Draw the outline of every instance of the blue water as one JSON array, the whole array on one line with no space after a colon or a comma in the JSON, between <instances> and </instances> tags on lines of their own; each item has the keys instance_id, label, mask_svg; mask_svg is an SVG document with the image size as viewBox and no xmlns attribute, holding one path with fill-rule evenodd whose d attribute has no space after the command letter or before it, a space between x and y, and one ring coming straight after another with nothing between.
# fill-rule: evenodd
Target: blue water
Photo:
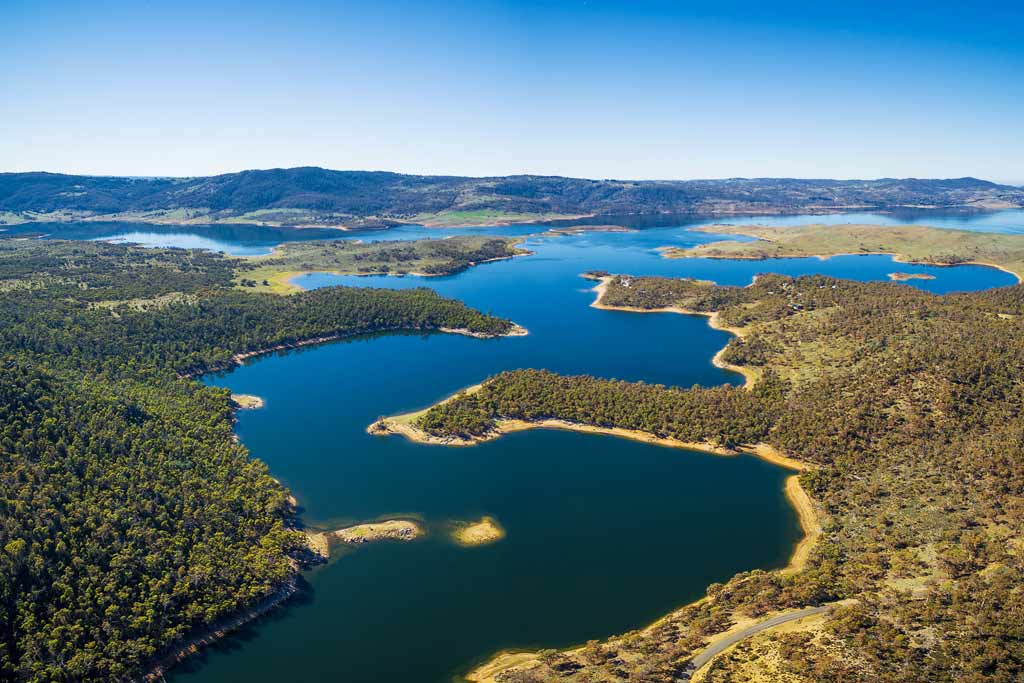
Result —
<instances>
[{"instance_id":1,"label":"blue water","mask_svg":"<svg viewBox=\"0 0 1024 683\"><path fill-rule=\"evenodd\" d=\"M130 243L150 247L198 248L239 256L266 255L276 246L285 242L336 239L346 234L334 229L278 228L248 225L176 226L118 222L75 222L71 223L30 223L0 228L0 236L32 236L57 239L106 241L114 243Z\"/></svg>"},{"instance_id":2,"label":"blue water","mask_svg":"<svg viewBox=\"0 0 1024 683\"><path fill-rule=\"evenodd\" d=\"M408 225L385 230L343 232L331 229L275 228L248 225L226 226L161 226L137 223L97 222L62 223L35 223L3 227L0 235L41 235L63 239L89 239L137 243L152 247L202 248L240 256L262 255L283 242L325 239L399 240L467 234L484 234L517 236L536 235L554 226L565 227L592 224L613 224L630 226L672 238L668 233L683 233L694 227L719 223L742 225L756 224L773 225L833 224L856 223L887 225L916 224L943 228L1015 234L1024 233L1024 209L992 212L903 211L891 213L848 213L823 215L743 216L706 217L690 215L622 216L555 221L544 224L458 228L426 228L422 226Z\"/></svg>"},{"instance_id":3,"label":"blue water","mask_svg":"<svg viewBox=\"0 0 1024 683\"><path fill-rule=\"evenodd\" d=\"M712 366L709 358L729 340L699 317L602 311L591 307L593 283L577 277L586 270L693 277L744 286L759 272L821 273L862 280L886 279L889 272L927 272L937 279L906 284L939 293L1012 284L1012 275L975 265L947 268L894 264L887 255L762 261L672 260L661 258L658 246L690 246L716 238L670 225L633 232L526 238L533 255L483 265L450 277L364 277L312 274L294 280L306 288L339 285L403 287L427 286L528 327L528 337L482 340L442 334L372 336L259 358L230 373L205 381L266 398L265 409L240 413L237 431L242 441L299 498L305 523L319 529L399 515L420 518L432 533L421 542L363 547L305 575L308 585L300 600L191 661L172 675L177 683L312 681L447 683L472 663L502 648L560 647L636 628L703 594L706 585L747 569L782 567L801 531L783 493L784 471L748 456L726 458L592 435L546 431L520 432L474 448L446 448L366 435L365 427L380 416L418 409L500 370L529 367L683 386L739 383L740 377ZM495 516L509 533L499 544L461 549L445 539L446 522ZM408 227L386 234L395 238L445 234L432 229ZM530 227L469 229L492 234L529 234Z\"/></svg>"}]
</instances>

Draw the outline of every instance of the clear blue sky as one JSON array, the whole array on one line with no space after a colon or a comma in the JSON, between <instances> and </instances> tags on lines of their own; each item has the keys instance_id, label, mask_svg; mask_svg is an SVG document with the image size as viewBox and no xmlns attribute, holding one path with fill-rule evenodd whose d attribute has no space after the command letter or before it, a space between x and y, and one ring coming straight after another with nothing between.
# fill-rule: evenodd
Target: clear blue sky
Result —
<instances>
[{"instance_id":1,"label":"clear blue sky","mask_svg":"<svg viewBox=\"0 0 1024 683\"><path fill-rule=\"evenodd\" d=\"M743 2L551 1L341 2L271 1L79 2L0 1L0 170L37 170L120 175L203 175L252 168L316 165L332 168L481 175L527 172L605 178L976 176L1024 184L1024 3L967 2L792 3L785 0Z\"/></svg>"}]
</instances>

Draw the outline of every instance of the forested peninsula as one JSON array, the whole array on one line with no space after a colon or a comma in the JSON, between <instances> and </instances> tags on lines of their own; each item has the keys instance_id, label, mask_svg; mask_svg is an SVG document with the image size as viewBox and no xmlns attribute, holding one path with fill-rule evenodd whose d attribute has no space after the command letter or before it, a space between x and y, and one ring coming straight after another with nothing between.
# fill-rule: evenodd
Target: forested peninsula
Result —
<instances>
[{"instance_id":1,"label":"forested peninsula","mask_svg":"<svg viewBox=\"0 0 1024 683\"><path fill-rule=\"evenodd\" d=\"M572 650L503 655L470 675L471 680L522 683L704 680L709 683L774 680L798 683L1019 681L1024 674L1024 496L1024 286L940 296L895 283L860 283L819 276L762 275L749 287L729 287L689 280L609 275L600 301L604 307L716 314L721 325L744 332L731 340L721 356L729 363L760 370L753 388L684 389L525 370L502 373L416 417L413 427L437 438L486 439L506 420L543 421L646 432L655 438L704 443L730 449L764 443L807 467L799 478L823 527L800 571L749 571L708 588L706 597L641 630ZM695 672L690 664L711 642L767 616L810 606L831 606L831 611L756 634Z\"/></svg>"},{"instance_id":2,"label":"forested peninsula","mask_svg":"<svg viewBox=\"0 0 1024 683\"><path fill-rule=\"evenodd\" d=\"M236 224L382 230L405 222L442 226L492 225L597 215L688 213L706 215L824 213L863 210L923 209L989 210L1024 207L1024 189L973 178L843 180L775 178L736 178L713 180L600 180L530 175L486 177L431 176L302 167L283 169L250 170L208 177L164 178L73 176L51 173L0 173L0 225L31 222L124 221L163 224Z\"/></svg>"},{"instance_id":3,"label":"forested peninsula","mask_svg":"<svg viewBox=\"0 0 1024 683\"><path fill-rule=\"evenodd\" d=\"M301 289L290 281L302 273L321 272L363 275L414 275L429 276L454 274L481 263L506 259L531 253L517 246L522 241L512 237L458 236L445 239L428 239L401 241L376 241L338 240L284 243L267 256L237 258L233 260L238 285L258 291L269 291L275 293L295 293Z\"/></svg>"},{"instance_id":4,"label":"forested peninsula","mask_svg":"<svg viewBox=\"0 0 1024 683\"><path fill-rule=\"evenodd\" d=\"M0 244L0 679L36 683L57 681L100 682L136 680L158 661L173 661L183 645L210 635L209 628L235 625L294 592L297 563L307 553L304 535L297 531L288 493L233 437L233 406L228 390L204 385L188 376L236 365L241 359L268 350L364 333L453 330L486 337L513 333L514 325L422 288L400 291L354 288L329 288L287 296L259 293L239 284L238 260L199 250L151 249L94 242L2 240Z\"/></svg>"}]
</instances>

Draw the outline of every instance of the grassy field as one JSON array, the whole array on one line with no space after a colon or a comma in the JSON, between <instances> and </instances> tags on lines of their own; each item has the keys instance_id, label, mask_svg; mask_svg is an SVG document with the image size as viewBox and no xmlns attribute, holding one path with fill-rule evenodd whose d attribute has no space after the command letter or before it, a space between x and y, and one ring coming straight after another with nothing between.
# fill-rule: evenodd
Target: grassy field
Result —
<instances>
[{"instance_id":1,"label":"grassy field","mask_svg":"<svg viewBox=\"0 0 1024 683\"><path fill-rule=\"evenodd\" d=\"M740 235L757 238L756 242L719 241L687 249L670 248L663 252L666 258L728 258L761 259L818 256L824 257L842 254L894 254L901 261L940 265L953 265L963 263L977 263L996 266L1024 278L1024 236L941 229L922 226L886 226L849 224L845 225L813 225L788 227L715 225L698 228L700 232Z\"/></svg>"},{"instance_id":2,"label":"grassy field","mask_svg":"<svg viewBox=\"0 0 1024 683\"><path fill-rule=\"evenodd\" d=\"M320 242L297 242L284 244L267 256L238 258L235 281L237 286L252 291L263 291L287 295L301 290L289 281L297 275L313 272L366 275L377 274L410 274L439 275L454 273L481 262L527 253L516 246L519 240L513 238L478 236L461 236L447 239L431 240L367 242L343 240Z\"/></svg>"}]
</instances>

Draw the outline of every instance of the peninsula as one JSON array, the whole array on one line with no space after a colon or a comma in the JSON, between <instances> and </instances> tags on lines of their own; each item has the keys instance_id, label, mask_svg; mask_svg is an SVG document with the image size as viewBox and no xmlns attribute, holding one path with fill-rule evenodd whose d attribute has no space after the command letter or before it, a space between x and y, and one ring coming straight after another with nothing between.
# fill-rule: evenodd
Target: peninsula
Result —
<instances>
[{"instance_id":1,"label":"peninsula","mask_svg":"<svg viewBox=\"0 0 1024 683\"><path fill-rule=\"evenodd\" d=\"M892 254L897 261L944 266L971 264L989 265L1010 272L1020 280L1024 275L1024 235L941 229L922 226L890 226L847 224L843 225L766 226L760 225L710 225L693 229L699 232L750 237L756 241L719 241L684 249L668 247L661 251L666 258L760 259L812 257L826 257L849 254Z\"/></svg>"},{"instance_id":2,"label":"peninsula","mask_svg":"<svg viewBox=\"0 0 1024 683\"><path fill-rule=\"evenodd\" d=\"M459 236L446 239L428 239L404 241L375 241L339 240L284 243L267 256L233 257L230 261L234 268L236 286L256 292L266 291L277 294L292 294L302 290L291 279L306 273L321 272L343 275L408 275L431 276L454 274L481 263L502 260L531 253L518 246L522 240L514 238L477 236Z\"/></svg>"},{"instance_id":3,"label":"peninsula","mask_svg":"<svg viewBox=\"0 0 1024 683\"><path fill-rule=\"evenodd\" d=\"M334 287L277 297L236 283L238 260L201 250L155 249L98 242L0 240L0 397L2 508L0 559L6 593L0 604L0 670L9 671L13 661L24 680L124 681L157 672L289 598L297 589L296 575L309 550L290 495L236 439L232 428L237 407L258 402L188 378L228 367L259 353L368 333L451 330L485 337L515 333L514 323L475 310L423 288L404 290ZM352 542L412 533L404 521L345 531L341 537ZM140 613L140 605L172 605L176 607Z\"/></svg>"},{"instance_id":4,"label":"peninsula","mask_svg":"<svg viewBox=\"0 0 1024 683\"><path fill-rule=\"evenodd\" d=\"M729 342L721 357L728 363L758 368L761 374L751 388L682 389L526 370L501 373L417 415L410 426L435 440L467 443L500 436L503 422L558 420L577 425L645 432L653 437L780 453L804 469L789 498L801 511L806 538L784 569L746 572L708 588L707 596L638 631L563 652L503 653L468 675L471 681L579 682L590 680L624 680L653 672L667 680L686 680L698 662L705 683L733 681L748 671L769 671L780 660L802 680L814 680L814 671L835 670L879 680L898 670L901 680L961 680L998 670L1015 672L1014 644L1003 635L1020 631L1007 611L975 622L967 604L1019 604L1022 567L1016 548L1024 544L1020 516L1013 501L1024 485L1018 426L1004 416L1020 404L1019 378L1023 372L1024 286L942 296L891 283L860 283L819 276L762 275L749 287L726 287L688 280L598 274L603 279L602 306L643 311L675 310L717 315L721 325L744 331ZM984 662L962 658L979 646L993 653ZM732 646L744 655L717 655ZM957 659L956 673L943 663Z\"/></svg>"}]
</instances>

